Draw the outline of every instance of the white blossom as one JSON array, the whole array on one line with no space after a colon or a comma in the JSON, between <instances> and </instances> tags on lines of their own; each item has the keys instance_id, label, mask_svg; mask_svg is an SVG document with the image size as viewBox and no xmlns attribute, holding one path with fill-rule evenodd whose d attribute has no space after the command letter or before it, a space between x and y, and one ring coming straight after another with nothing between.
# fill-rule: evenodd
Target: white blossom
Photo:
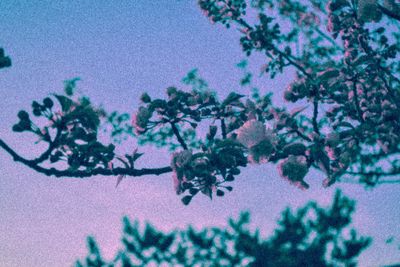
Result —
<instances>
[{"instance_id":1,"label":"white blossom","mask_svg":"<svg viewBox=\"0 0 400 267\"><path fill-rule=\"evenodd\" d=\"M185 167L189 165L192 159L192 151L190 150L184 150L184 151L173 153L171 163L171 167L173 171L173 177L172 175L173 180L174 188L177 194L183 193L182 182L186 181L185 172Z\"/></svg>"},{"instance_id":2,"label":"white blossom","mask_svg":"<svg viewBox=\"0 0 400 267\"><path fill-rule=\"evenodd\" d=\"M174 171L172 176L173 182L173 186L175 191L177 195L181 194L183 191L182 181L178 178L177 172Z\"/></svg>"},{"instance_id":3,"label":"white blossom","mask_svg":"<svg viewBox=\"0 0 400 267\"><path fill-rule=\"evenodd\" d=\"M176 170L177 169L181 169L183 168L190 163L192 156L192 151L190 150L184 150L180 152L173 153L172 158L171 165L172 169Z\"/></svg>"},{"instance_id":4,"label":"white blossom","mask_svg":"<svg viewBox=\"0 0 400 267\"><path fill-rule=\"evenodd\" d=\"M254 119L248 121L237 130L237 140L243 145L249 149L250 157L250 162L259 162L268 159L274 149L274 136L272 131L266 129L265 125L261 122Z\"/></svg>"},{"instance_id":5,"label":"white blossom","mask_svg":"<svg viewBox=\"0 0 400 267\"><path fill-rule=\"evenodd\" d=\"M258 144L262 141L267 138L271 138L273 136L272 135L271 131L267 131L267 130L263 123L254 119L248 121L240 127L237 131L237 140L243 145L248 148L250 148Z\"/></svg>"},{"instance_id":6,"label":"white blossom","mask_svg":"<svg viewBox=\"0 0 400 267\"><path fill-rule=\"evenodd\" d=\"M140 107L138 111L132 115L132 125L134 128L137 134L140 134L145 132L147 125L152 114L148 108L144 107Z\"/></svg>"}]
</instances>

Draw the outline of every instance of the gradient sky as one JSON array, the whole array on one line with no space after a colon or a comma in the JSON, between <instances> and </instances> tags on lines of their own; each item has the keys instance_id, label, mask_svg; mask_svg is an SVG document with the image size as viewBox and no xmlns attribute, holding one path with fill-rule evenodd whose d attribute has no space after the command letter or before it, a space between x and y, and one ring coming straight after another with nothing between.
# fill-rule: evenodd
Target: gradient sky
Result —
<instances>
[{"instance_id":1,"label":"gradient sky","mask_svg":"<svg viewBox=\"0 0 400 267\"><path fill-rule=\"evenodd\" d=\"M182 77L193 68L198 68L199 72L221 96L234 89L249 94L237 86L242 73L234 66L243 59L238 39L238 32L210 24L193 1L150 1L146 0L116 1L28 1L0 0L0 45L13 60L12 68L0 70L0 137L21 154L28 156L40 152L43 147L34 145L35 138L28 134L16 134L11 131L19 109L29 109L32 101L41 99L53 92L61 92L64 80L79 76L82 80L78 86L80 91L90 97L94 103L103 104L108 110L135 111L141 92L148 91L153 96L162 96L166 87L173 85L180 86ZM170 174L154 177L150 176L124 180L115 190L116 177L93 177L89 179L59 179L38 174L24 166L13 162L10 156L0 150L0 266L71 266L77 258L86 255L86 235L94 235L104 255L110 259L120 246L121 218L125 215L143 222L147 220L160 229L169 230L193 224L197 227L216 225L221 227L231 215L237 217L241 210L251 211L253 225L261 228L265 235L271 233L283 208L287 206L298 207L310 200L315 200L326 206L332 198L335 188L324 189L320 186L324 177L319 172L311 172L307 178L312 188L305 192L291 186L278 177L276 169L273 165L261 165L247 168L233 184L234 192L212 201L203 196L197 196L188 207L183 206L174 192ZM360 266L376 266L400 261L399 250L394 246L385 245L385 240L392 235L400 239L399 185L386 185L367 191L359 185L341 184L344 193L357 201L357 210L353 221L360 233L374 237L373 245L360 257ZM169 164L170 154L146 147L146 155L141 162L142 166L153 167ZM290 77L280 76L272 82L263 76L256 81L263 93L272 90L278 95ZM259 71L261 56L251 65L254 72ZM125 147L134 146L133 142L127 142Z\"/></svg>"}]
</instances>

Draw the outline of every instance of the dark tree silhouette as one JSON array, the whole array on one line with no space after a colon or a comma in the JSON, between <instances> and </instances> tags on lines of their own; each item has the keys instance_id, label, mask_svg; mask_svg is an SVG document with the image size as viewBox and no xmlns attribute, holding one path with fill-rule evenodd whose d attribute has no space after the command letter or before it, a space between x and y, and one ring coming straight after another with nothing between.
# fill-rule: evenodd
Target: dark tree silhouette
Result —
<instances>
[{"instance_id":1,"label":"dark tree silhouette","mask_svg":"<svg viewBox=\"0 0 400 267\"><path fill-rule=\"evenodd\" d=\"M351 217L355 207L354 202L337 191L330 207L322 208L315 203L311 202L294 212L289 209L283 211L277 227L272 236L266 239L261 237L258 231L249 231L250 213L242 213L237 220L230 219L227 228L206 228L200 231L196 231L191 227L183 231L164 233L157 230L148 223L141 232L137 220L132 224L127 217L123 218L123 235L122 239L123 247L116 255L112 261L107 261L102 257L99 249L93 237L88 237L88 245L89 253L85 260L76 262L76 267L133 266L283 266L287 267L302 266L312 267L327 266L356 266L357 258L361 252L369 246L371 239L366 237L360 237L354 229L350 229Z\"/></svg>"},{"instance_id":2,"label":"dark tree silhouette","mask_svg":"<svg viewBox=\"0 0 400 267\"><path fill-rule=\"evenodd\" d=\"M142 104L133 115L115 112L108 113L95 107L88 98L74 96L77 79L66 81L64 94L55 94L31 105L33 115L47 119L47 125L36 125L26 111L22 110L18 113L19 122L12 127L15 132L32 132L49 145L48 149L34 159L27 159L21 156L0 139L0 146L17 161L47 176L84 178L95 175L118 176L118 181L127 176L157 175L172 172L176 193L188 193L182 199L186 205L199 192L209 196L214 194L221 196L233 188L225 184L232 181L248 163L276 163L282 177L302 189L309 188L305 178L310 168L319 169L325 177L323 185L328 186L338 181L355 182L369 186L385 183L398 183L400 171L400 63L399 56L400 45L399 22L400 5L396 1L344 0L281 1L269 0L243 0L198 0L200 8L212 22L236 28L241 32L240 42L246 56L257 53L266 57L263 71L272 77L294 69L296 76L284 93L285 100L296 106L292 111L273 105L270 92L262 97L256 89L251 96L233 92L221 100L193 70L183 81L188 90L169 87L166 99L153 99L146 92L141 96ZM136 137L139 145L146 143L169 148L173 152L170 166L136 169L135 164L142 154L135 150L129 155L115 156L115 144L103 144L98 139L98 131L105 123L111 127L111 135L115 138ZM1 49L0 68L12 65ZM251 85L251 74L247 73L241 82L242 87ZM246 60L238 65L246 69ZM200 131L207 131L206 137L201 136Z\"/></svg>"}]
</instances>

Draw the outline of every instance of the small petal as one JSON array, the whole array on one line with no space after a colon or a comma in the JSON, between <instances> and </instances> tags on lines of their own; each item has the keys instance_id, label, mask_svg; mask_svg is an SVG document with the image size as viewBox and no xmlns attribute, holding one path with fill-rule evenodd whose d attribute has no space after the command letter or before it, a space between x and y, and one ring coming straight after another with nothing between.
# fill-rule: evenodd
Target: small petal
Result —
<instances>
[{"instance_id":1,"label":"small petal","mask_svg":"<svg viewBox=\"0 0 400 267\"><path fill-rule=\"evenodd\" d=\"M266 128L263 123L254 119L248 121L241 126L237 131L237 140L246 147L250 148L264 140L267 136L267 133Z\"/></svg>"}]
</instances>

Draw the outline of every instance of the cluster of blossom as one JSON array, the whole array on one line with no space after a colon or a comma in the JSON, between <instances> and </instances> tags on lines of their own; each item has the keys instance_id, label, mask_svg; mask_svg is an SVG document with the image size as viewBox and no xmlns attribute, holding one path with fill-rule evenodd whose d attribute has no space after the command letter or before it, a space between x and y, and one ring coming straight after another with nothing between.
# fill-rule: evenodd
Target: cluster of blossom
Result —
<instances>
[{"instance_id":1,"label":"cluster of blossom","mask_svg":"<svg viewBox=\"0 0 400 267\"><path fill-rule=\"evenodd\" d=\"M264 124L258 120L252 119L243 124L237 131L237 140L249 150L249 161L257 163L266 162L275 150L275 146L276 138L271 130L267 130Z\"/></svg>"},{"instance_id":2,"label":"cluster of blossom","mask_svg":"<svg viewBox=\"0 0 400 267\"><path fill-rule=\"evenodd\" d=\"M239 166L245 167L247 162L243 154L243 150L241 146L232 140L216 140L216 144L202 151L195 153L191 150L185 150L173 153L171 161L171 167L173 171L173 182L176 193L180 194L188 190L190 194L183 199L191 198L199 192L201 192L211 198L215 191L218 197L224 195L223 188L229 191L233 189L223 183L233 181L235 175L240 174Z\"/></svg>"},{"instance_id":3,"label":"cluster of blossom","mask_svg":"<svg viewBox=\"0 0 400 267\"><path fill-rule=\"evenodd\" d=\"M144 107L140 107L138 111L139 112L134 113L132 117L132 124L137 134L140 134L145 132L146 130L146 128L152 115L151 111L148 108Z\"/></svg>"},{"instance_id":4,"label":"cluster of blossom","mask_svg":"<svg viewBox=\"0 0 400 267\"><path fill-rule=\"evenodd\" d=\"M162 108L154 109L160 119L156 127L158 131L173 121L182 126L186 121L187 112L193 104L200 115L198 122L208 119L217 120L223 119L227 125L225 136L227 142L236 143L236 147L230 149L229 154L247 155L247 159L240 164L253 163L278 162L281 176L300 188L307 188L308 184L304 180L309 168L313 166L324 171L327 177L323 185L330 185L349 167L351 151L355 148L353 136L333 132L325 136L316 134L296 118L306 107L295 109L290 113L282 109L272 107L269 98L241 101L242 96L232 92L221 104L213 94L193 92L187 93L170 87L167 91L169 100L165 102L165 106L176 106L178 111L170 116L165 116L168 112ZM209 132L206 136L208 141L202 143L202 151L194 154L189 148L173 154L171 166L174 173L173 178L176 192L180 194L188 189L192 188L192 192L197 192L200 188L209 192L216 189L221 183L232 179L227 177L227 172L235 173L234 169L239 166L237 158L226 160L226 156L216 149L215 143L219 140L214 138L219 130L217 126L212 124L209 128ZM140 114L144 108L150 108L154 105L147 95L147 106L139 108L136 114ZM328 70L319 76L332 77ZM142 129L144 125L133 124L134 128ZM266 128L265 121L269 121L270 129ZM159 103L165 100L156 99L155 102ZM186 97L192 98L196 101L184 99ZM221 176L223 178L218 181L217 176ZM179 105L172 104L177 100Z\"/></svg>"},{"instance_id":5,"label":"cluster of blossom","mask_svg":"<svg viewBox=\"0 0 400 267\"><path fill-rule=\"evenodd\" d=\"M249 157L249 162L253 163L268 162L269 159L275 151L277 146L277 137L271 130L267 130L265 126L262 122L253 119L248 121L241 127L237 131L237 140L248 149ZM283 147L282 154L288 156L282 160L278 166L278 168L280 175L291 183L303 189L308 188L308 184L304 180L309 168L306 156L305 157L307 148L303 143L292 143Z\"/></svg>"},{"instance_id":6,"label":"cluster of blossom","mask_svg":"<svg viewBox=\"0 0 400 267\"><path fill-rule=\"evenodd\" d=\"M228 27L230 26L229 21L232 19L237 19L241 17L239 16L245 15L245 10L247 5L245 0L230 0L226 1L222 0L199 0L199 5L202 9L207 17L209 17L210 21L214 23L220 22Z\"/></svg>"},{"instance_id":7,"label":"cluster of blossom","mask_svg":"<svg viewBox=\"0 0 400 267\"><path fill-rule=\"evenodd\" d=\"M18 115L20 122L14 125L13 130L17 132L30 131L34 133L39 137L39 141L44 141L50 144L47 151L38 158L37 163L47 160L51 163L55 163L61 161L65 161L71 170L76 170L82 167L89 171L99 165L105 167L114 159L114 145L111 144L106 146L97 141L97 131L100 124L100 116L102 116L102 111L93 107L88 99L85 96L75 100L69 96L61 95L54 95L59 104L59 110L53 110L55 105L53 101L50 97L46 97L41 105L38 101L33 101L32 106L32 112L35 117L44 117L49 121L46 125L42 127L37 126L30 118L26 111L20 111Z\"/></svg>"},{"instance_id":8,"label":"cluster of blossom","mask_svg":"<svg viewBox=\"0 0 400 267\"><path fill-rule=\"evenodd\" d=\"M381 7L373 1L358 1L358 5L346 0L329 1L325 17L328 21L327 29L334 39L327 37L326 32L316 32L324 15L320 3L310 3L318 8L314 11L307 5L292 1L268 1L269 7L278 6L279 14L290 18L294 28L288 33L281 32L278 22L273 24L274 18L260 12L258 24L251 26L244 19L246 2L242 0L200 0L199 5L213 22L227 24L237 22L242 33L241 43L247 55L253 50L263 51L270 59L266 72L282 71L289 65L297 67L297 77L284 92L284 99L294 103L302 99L312 102L314 109L312 117L298 116L305 108L295 109L292 113L272 106L268 98L242 100L243 95L232 92L224 101L219 101L215 95L206 89L206 83L201 83L201 88L186 92L173 87L167 89L168 99L152 99L146 92L141 98L143 104L132 117L132 125L139 139L168 145L167 139L175 140L184 150L173 154L171 166L174 173L174 182L177 194L192 188L192 193L202 189L207 194L240 172L237 167L251 163L278 162L281 176L303 189L308 186L303 179L311 166L323 171L327 177L324 183L329 185L346 172L353 163L359 161L361 150L368 146L378 145L384 154L397 153L400 139L398 120L398 91L391 88L397 82L385 68L388 59L396 57L398 50L394 45L385 44L381 50L373 51L369 32L364 23L379 20ZM106 164L113 158L113 147L108 148L95 141L99 115L88 104L75 102L64 96L56 96L62 107L61 112L48 114L48 98L43 105L35 104L33 113L47 116L52 123L46 127L60 128L61 132L57 141L59 148L53 150L52 161L56 162L61 157L67 158L71 166L94 166L100 161ZM318 52L323 63L319 64L309 55L316 50L303 48L304 55L293 56L289 45L281 52L280 40L288 40L289 44L304 25L307 30L304 36L312 41L322 37L334 46L336 37L341 36L343 46L339 49L323 49ZM205 139L198 142L199 146L195 147L188 140L187 128L195 131L201 121L212 121ZM33 129L21 113L21 122L14 130ZM384 7L393 9L398 6L392 1L386 1ZM327 116L329 123L318 118L320 112ZM48 128L39 131L50 140ZM159 139L152 138L158 133L163 133ZM341 57L336 51L344 52Z\"/></svg>"},{"instance_id":9,"label":"cluster of blossom","mask_svg":"<svg viewBox=\"0 0 400 267\"><path fill-rule=\"evenodd\" d=\"M279 143L273 145L276 152L281 148L282 134L285 129L292 140L301 140L308 149L304 156L308 164L324 171L327 176L325 184L330 184L347 172L350 166L353 173L357 170L368 170L379 175L376 159L399 153L399 140L400 136L398 121L400 96L398 92L399 79L394 70L398 64L395 60L399 52L399 47L395 37L390 40L386 37L384 28L371 28L365 23L378 22L383 14L398 20L396 10L400 10L400 5L393 0L384 1L382 5L377 1L362 0L358 1L332 0L327 3L326 9L317 1L312 1L311 5L295 1L268 1L269 8L278 7L279 14L290 19L293 27L286 35L279 30L279 25L270 23L275 19L264 14L259 14L259 23L251 26L243 19L232 19L230 23L236 23L243 34L241 42L244 51L248 55L254 50L265 51L269 61L265 69L273 77L275 69L281 70L289 65L297 69L297 77L285 91L284 98L293 103L305 98L314 105L313 117L302 116L300 120L294 120L292 116L275 109L273 113L275 122L274 131L279 137ZM303 38L310 42L311 46L306 42L296 56L290 54L290 44L282 52L280 40L285 39L289 44L300 31L304 31ZM319 114L326 115L329 121L319 119ZM319 27L326 18L326 30ZM275 152L271 161L276 161L277 156ZM368 152L373 159L366 160ZM340 36L342 44L335 39ZM380 151L375 150L376 145L380 146ZM299 26L310 26L306 30ZM297 162L292 158L291 162Z\"/></svg>"},{"instance_id":10,"label":"cluster of blossom","mask_svg":"<svg viewBox=\"0 0 400 267\"><path fill-rule=\"evenodd\" d=\"M58 132L54 140L57 144L52 151L50 158L50 162L56 162L60 160L66 160L71 169L78 169L83 167L89 170L94 168L100 164L106 168L114 157L114 150L115 146L111 144L107 146L100 143L97 139L97 131L100 124L99 116L101 112L93 107L88 99L84 97L75 100L66 96L57 95L56 97L60 103L61 111L52 113L51 121L53 121L53 126Z\"/></svg>"},{"instance_id":11,"label":"cluster of blossom","mask_svg":"<svg viewBox=\"0 0 400 267\"><path fill-rule=\"evenodd\" d=\"M299 78L291 83L286 89L284 92L284 99L291 102L295 102L299 100L308 96L309 96L310 92L310 86L306 84L306 80L303 78Z\"/></svg>"},{"instance_id":12,"label":"cluster of blossom","mask_svg":"<svg viewBox=\"0 0 400 267\"><path fill-rule=\"evenodd\" d=\"M258 15L260 23L253 28L246 27L241 29L241 31L246 34L240 39L243 50L245 51L247 55L250 55L252 49L265 50L269 53L277 53L272 44L273 42L277 38L280 33L279 25L276 23L272 24L273 19L270 17L262 13Z\"/></svg>"},{"instance_id":13,"label":"cluster of blossom","mask_svg":"<svg viewBox=\"0 0 400 267\"><path fill-rule=\"evenodd\" d=\"M188 168L191 162L192 155L192 151L188 150L184 150L184 151L173 153L171 162L171 166L173 171L173 182L175 190L177 194L181 194L184 190L183 186L183 182L185 182L189 181L192 176L189 172Z\"/></svg>"},{"instance_id":14,"label":"cluster of blossom","mask_svg":"<svg viewBox=\"0 0 400 267\"><path fill-rule=\"evenodd\" d=\"M400 21L400 5L393 0L385 0L383 4L377 1L363 0L356 1L342 0L323 1L315 0L309 2L268 0L264 1L254 1L259 13L257 22L252 26L246 20L246 0L199 0L200 7L211 20L228 26L235 23L242 34L240 41L244 52L249 55L254 51L260 51L266 55L268 61L263 70L272 77L290 67L296 69L296 76L284 92L284 99L293 103L302 103L302 107L290 111L272 106L270 95L254 97L244 100L244 95L233 92L220 102L214 93L208 90L207 83L196 77L196 71L190 72L183 82L194 87L189 93L173 87L167 89L167 99L152 99L146 92L141 98L143 103L133 115L131 123L141 144L152 143L161 146L168 146L174 152L179 146L184 150L173 154L170 168L141 171L146 174L158 174L173 170L176 193L190 192L185 201L200 191L209 196L215 191L217 195L223 195L223 183L231 181L247 163L277 163L282 177L300 188L307 188L304 178L311 167L321 170L326 176L324 183L327 187L346 174L365 179L400 173L399 161L388 161L392 168L385 174L379 164L380 160L399 157L400 149L400 85L399 68L400 38L397 34L388 35L384 26L374 25L385 15ZM74 171L84 166L89 171L96 167L112 165L114 158L114 146L103 146L96 138L101 116L84 97L76 102L71 98L75 80L66 89L67 96L55 95L61 107L60 111L52 112L53 103L50 98L44 99L43 104L33 102L33 115L46 117L50 123L41 129L32 123L27 112L21 111L18 115L20 122L12 127L16 132L31 131L50 144L49 150L34 163L50 158L51 163L65 159ZM276 14L288 20L291 26L283 30L272 14ZM204 140L198 137L205 127L198 127L202 121L210 124ZM119 173L134 173L133 164L125 163L126 170L118 169ZM262 5L278 8L277 12L266 13ZM0 49L0 59L5 57ZM305 40L299 44L296 39ZM0 68L6 63L0 61Z\"/></svg>"},{"instance_id":15,"label":"cluster of blossom","mask_svg":"<svg viewBox=\"0 0 400 267\"><path fill-rule=\"evenodd\" d=\"M292 1L279 1L278 5L279 11L279 13L285 16L290 17L294 14L293 18L293 22L297 23L299 26L303 27L307 27L316 25L320 25L320 20L319 16L315 13L308 10L307 9L303 4L295 3Z\"/></svg>"},{"instance_id":16,"label":"cluster of blossom","mask_svg":"<svg viewBox=\"0 0 400 267\"><path fill-rule=\"evenodd\" d=\"M144 105L140 107L132 116L132 124L137 135L142 135L153 128L157 125L168 124L175 124L181 122L187 123L193 128L197 128L197 123L201 121L202 118L206 118L216 111L211 108L215 103L215 96L209 91L198 91L186 92L178 90L174 87L169 87L167 90L168 100L160 99L156 99L152 100L148 94L143 94L141 98Z\"/></svg>"},{"instance_id":17,"label":"cluster of blossom","mask_svg":"<svg viewBox=\"0 0 400 267\"><path fill-rule=\"evenodd\" d=\"M379 20L381 16L376 1L359 1L358 12L358 18L347 16L347 24L342 21L341 30L341 35L344 45L344 67L336 80L341 86L333 86L330 91L331 97L337 104L326 114L334 126L338 124L346 117L352 119L353 134L356 138L357 142L362 142L371 145L378 144L384 153L394 153L398 151L398 145L400 137L398 127L398 108L397 104L400 97L397 90L392 89L394 83L390 84L390 80L394 81L395 79L388 71L384 65L390 58L394 58L399 49L392 49L392 46L384 44L382 49L375 52L371 47L371 38L368 31L358 22ZM389 7L389 1L386 1L384 6ZM387 53L388 49L394 52ZM343 12L341 16L345 16Z\"/></svg>"}]
</instances>

